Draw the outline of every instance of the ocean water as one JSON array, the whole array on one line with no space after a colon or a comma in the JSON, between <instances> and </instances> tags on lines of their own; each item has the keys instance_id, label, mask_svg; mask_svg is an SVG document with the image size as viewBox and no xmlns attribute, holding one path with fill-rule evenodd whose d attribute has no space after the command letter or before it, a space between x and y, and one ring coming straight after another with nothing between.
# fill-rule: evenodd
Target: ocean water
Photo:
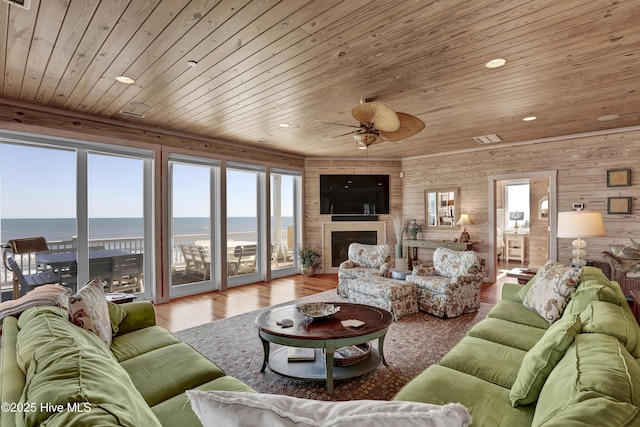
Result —
<instances>
[{"instance_id":1,"label":"ocean water","mask_svg":"<svg viewBox=\"0 0 640 427\"><path fill-rule=\"evenodd\" d=\"M12 239L28 237L43 236L48 241L70 240L72 236L76 236L76 220L72 218L52 218L48 219L0 219L0 241L5 242ZM90 218L89 223L89 239L118 238L134 238L143 236L143 218ZM173 229L174 235L208 234L210 230L208 218L194 217L174 218ZM229 233L256 231L256 219L245 217L228 217L227 227ZM287 226L293 225L293 217L283 217L282 225L285 230Z\"/></svg>"}]
</instances>

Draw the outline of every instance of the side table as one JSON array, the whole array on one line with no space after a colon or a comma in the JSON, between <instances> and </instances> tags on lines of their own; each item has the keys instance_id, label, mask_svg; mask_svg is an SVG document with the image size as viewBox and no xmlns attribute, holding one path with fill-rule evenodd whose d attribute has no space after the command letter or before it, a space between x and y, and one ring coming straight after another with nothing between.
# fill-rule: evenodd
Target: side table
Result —
<instances>
[{"instance_id":1,"label":"side table","mask_svg":"<svg viewBox=\"0 0 640 427\"><path fill-rule=\"evenodd\" d=\"M635 318L640 324L640 290L630 290L629 293L633 301L632 300L633 303L631 308Z\"/></svg>"}]
</instances>

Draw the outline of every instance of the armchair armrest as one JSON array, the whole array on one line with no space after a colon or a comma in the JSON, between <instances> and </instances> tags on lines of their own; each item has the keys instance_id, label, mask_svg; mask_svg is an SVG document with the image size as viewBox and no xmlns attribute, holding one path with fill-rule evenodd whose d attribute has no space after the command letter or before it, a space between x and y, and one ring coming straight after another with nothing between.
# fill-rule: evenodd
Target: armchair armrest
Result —
<instances>
[{"instance_id":1,"label":"armchair armrest","mask_svg":"<svg viewBox=\"0 0 640 427\"><path fill-rule=\"evenodd\" d=\"M339 270L354 268L355 268L355 263L351 260L344 260L339 266Z\"/></svg>"},{"instance_id":2,"label":"armchair armrest","mask_svg":"<svg viewBox=\"0 0 640 427\"><path fill-rule=\"evenodd\" d=\"M122 335L137 330L156 325L155 312L153 304L149 301L137 301L135 302L125 303L120 306L128 312L126 316L120 324L118 335Z\"/></svg>"},{"instance_id":3,"label":"armchair armrest","mask_svg":"<svg viewBox=\"0 0 640 427\"><path fill-rule=\"evenodd\" d=\"M412 272L412 275L417 276L436 276L437 274L435 268L435 267L423 264L420 264L414 268Z\"/></svg>"},{"instance_id":4,"label":"armchair armrest","mask_svg":"<svg viewBox=\"0 0 640 427\"><path fill-rule=\"evenodd\" d=\"M380 266L380 275L385 277L389 275L388 274L390 267L390 263L386 262Z\"/></svg>"}]
</instances>

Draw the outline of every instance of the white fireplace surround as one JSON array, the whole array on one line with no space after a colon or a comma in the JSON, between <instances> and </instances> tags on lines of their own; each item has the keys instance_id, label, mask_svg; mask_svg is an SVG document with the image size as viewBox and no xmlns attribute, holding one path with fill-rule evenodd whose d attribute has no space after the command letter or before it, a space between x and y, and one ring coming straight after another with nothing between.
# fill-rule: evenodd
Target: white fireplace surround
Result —
<instances>
[{"instance_id":1,"label":"white fireplace surround","mask_svg":"<svg viewBox=\"0 0 640 427\"><path fill-rule=\"evenodd\" d=\"M378 244L386 244L386 221L338 221L322 223L322 238L323 260L323 273L338 273L338 267L332 267L332 250L331 246L332 238L332 232L353 231L375 231L377 234L377 240Z\"/></svg>"}]
</instances>

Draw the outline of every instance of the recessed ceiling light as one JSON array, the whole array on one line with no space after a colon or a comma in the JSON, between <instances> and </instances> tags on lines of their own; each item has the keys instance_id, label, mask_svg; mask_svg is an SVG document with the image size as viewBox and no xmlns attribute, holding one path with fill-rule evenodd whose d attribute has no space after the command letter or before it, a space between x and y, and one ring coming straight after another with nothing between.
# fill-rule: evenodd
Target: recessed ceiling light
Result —
<instances>
[{"instance_id":1,"label":"recessed ceiling light","mask_svg":"<svg viewBox=\"0 0 640 427\"><path fill-rule=\"evenodd\" d=\"M188 66L192 67L196 67L198 64L198 62L193 60L188 60L187 63Z\"/></svg>"},{"instance_id":2,"label":"recessed ceiling light","mask_svg":"<svg viewBox=\"0 0 640 427\"><path fill-rule=\"evenodd\" d=\"M282 123L278 125L283 128L287 128L290 127L290 124L286 123Z\"/></svg>"},{"instance_id":3,"label":"recessed ceiling light","mask_svg":"<svg viewBox=\"0 0 640 427\"><path fill-rule=\"evenodd\" d=\"M497 59L493 59L487 62L485 65L486 68L496 68L504 66L506 64L506 60L502 58L495 58Z\"/></svg>"},{"instance_id":4,"label":"recessed ceiling light","mask_svg":"<svg viewBox=\"0 0 640 427\"><path fill-rule=\"evenodd\" d=\"M614 120L620 117L620 115L614 114L610 115L604 115L598 118L597 120L600 121L605 121Z\"/></svg>"},{"instance_id":5,"label":"recessed ceiling light","mask_svg":"<svg viewBox=\"0 0 640 427\"><path fill-rule=\"evenodd\" d=\"M363 150L365 150L369 147L363 146L359 146L358 149Z\"/></svg>"},{"instance_id":6,"label":"recessed ceiling light","mask_svg":"<svg viewBox=\"0 0 640 427\"><path fill-rule=\"evenodd\" d=\"M136 81L135 80L129 77L125 76L118 76L114 78L119 82L127 84L132 84Z\"/></svg>"},{"instance_id":7,"label":"recessed ceiling light","mask_svg":"<svg viewBox=\"0 0 640 427\"><path fill-rule=\"evenodd\" d=\"M526 121L533 121L537 119L537 117L535 116L527 116L529 117L525 117L521 120Z\"/></svg>"}]
</instances>

